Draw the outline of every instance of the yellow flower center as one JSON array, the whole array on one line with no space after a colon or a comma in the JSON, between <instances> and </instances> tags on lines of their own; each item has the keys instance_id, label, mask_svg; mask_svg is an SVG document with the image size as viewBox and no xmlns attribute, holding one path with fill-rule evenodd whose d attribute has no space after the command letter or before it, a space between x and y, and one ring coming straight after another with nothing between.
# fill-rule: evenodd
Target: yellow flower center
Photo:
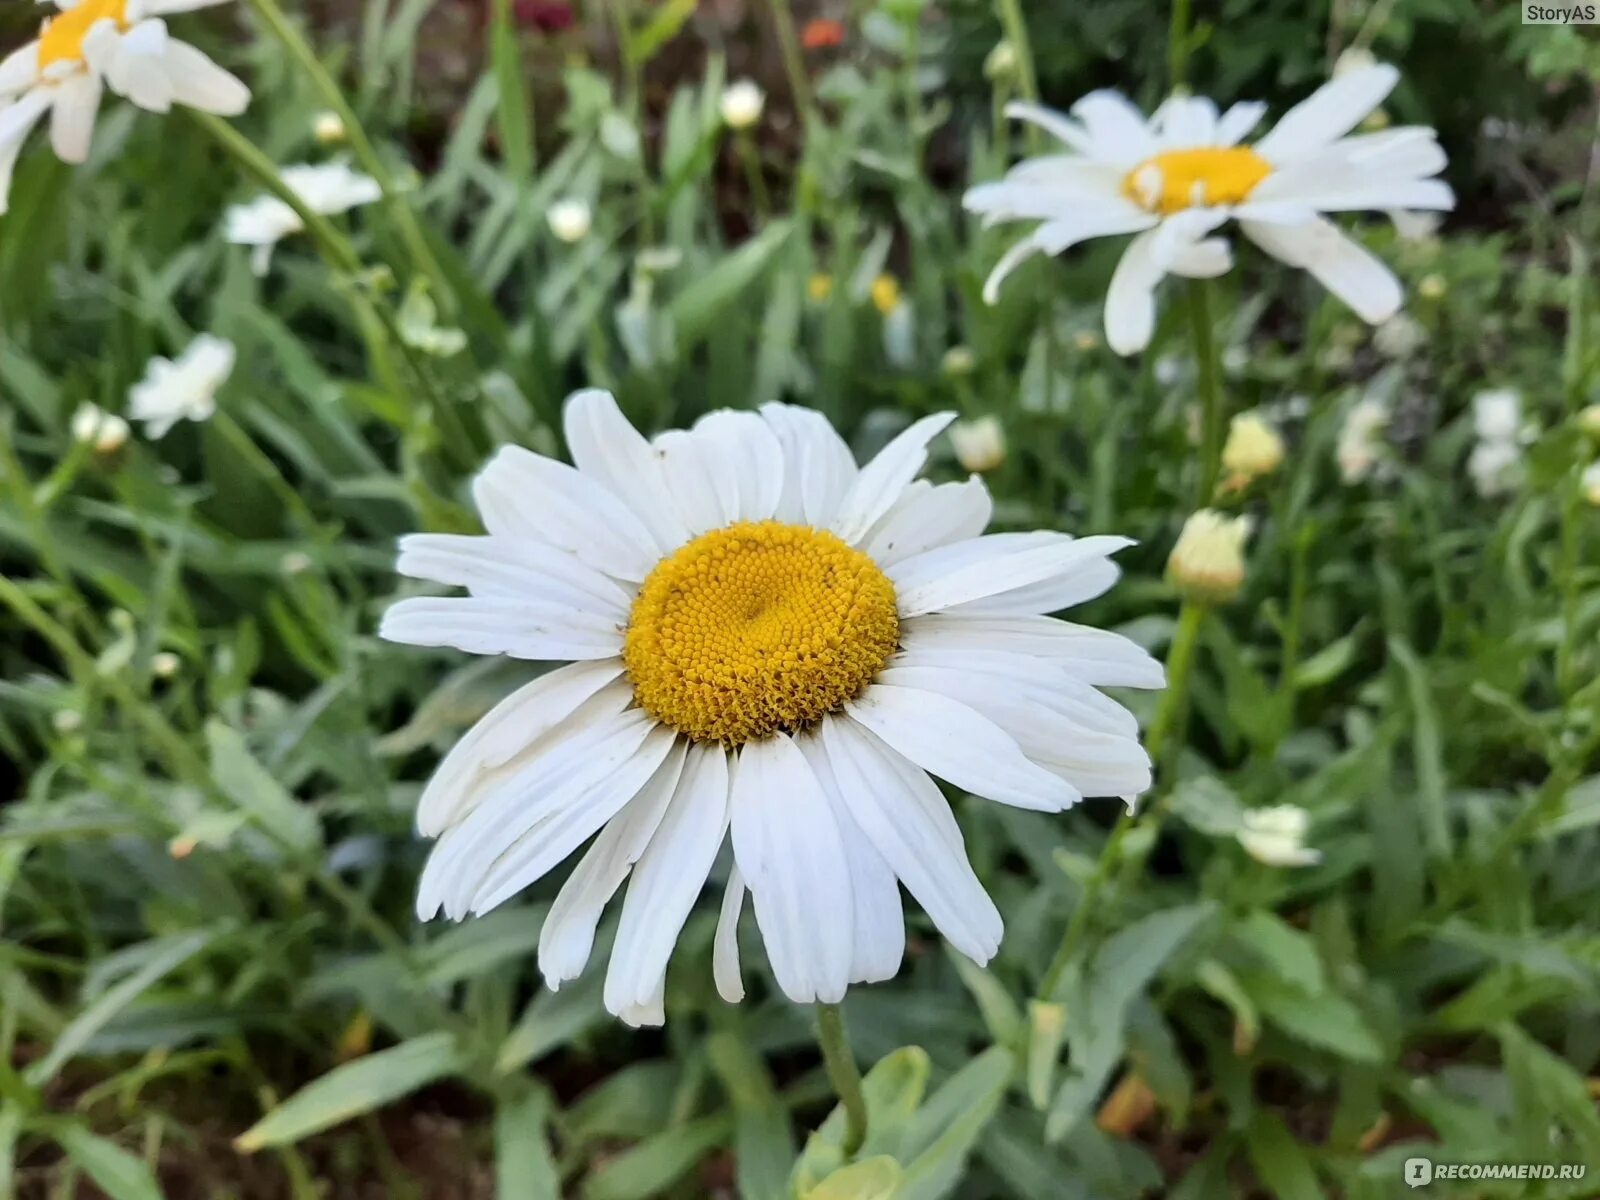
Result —
<instances>
[{"instance_id":1,"label":"yellow flower center","mask_svg":"<svg viewBox=\"0 0 1600 1200\"><path fill-rule=\"evenodd\" d=\"M58 61L80 61L83 57L83 42L91 28L100 20L111 19L121 31L128 28L126 17L126 0L83 0L78 5L45 22L39 41L37 64L40 71Z\"/></svg>"},{"instance_id":2,"label":"yellow flower center","mask_svg":"<svg viewBox=\"0 0 1600 1200\"><path fill-rule=\"evenodd\" d=\"M1271 173L1271 165L1249 147L1211 147L1163 152L1145 160L1128 173L1123 182L1123 193L1147 210L1168 216L1196 206L1221 206L1241 203L1259 183Z\"/></svg>"},{"instance_id":3,"label":"yellow flower center","mask_svg":"<svg viewBox=\"0 0 1600 1200\"><path fill-rule=\"evenodd\" d=\"M660 562L644 581L631 612L622 656L638 703L657 720L697 740L737 745L775 732L801 730L858 695L894 653L899 633L894 587L872 560L826 531L767 521L736 524L699 536Z\"/></svg>"}]
</instances>

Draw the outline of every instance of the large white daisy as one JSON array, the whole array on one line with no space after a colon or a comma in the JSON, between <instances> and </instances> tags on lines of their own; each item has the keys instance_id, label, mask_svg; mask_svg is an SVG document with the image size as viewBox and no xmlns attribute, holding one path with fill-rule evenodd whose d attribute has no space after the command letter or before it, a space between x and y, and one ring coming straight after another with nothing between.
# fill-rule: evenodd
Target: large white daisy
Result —
<instances>
[{"instance_id":1,"label":"large white daisy","mask_svg":"<svg viewBox=\"0 0 1600 1200\"><path fill-rule=\"evenodd\" d=\"M1289 111L1267 135L1251 145L1240 144L1263 117L1265 104L1241 101L1222 114L1208 98L1172 97L1148 119L1119 93L1101 90L1079 100L1068 115L1030 104L1009 104L1008 115L1033 123L1064 143L1070 152L1022 161L999 182L976 186L966 193L965 206L993 223L1020 219L1042 222L1001 259L986 283L985 296L992 303L1005 276L1034 254L1055 254L1094 237L1135 233L1109 284L1105 310L1107 341L1118 353L1133 353L1147 345L1154 327L1154 288L1166 274L1208 278L1228 271L1232 256L1227 242L1208 235L1235 217L1245 235L1268 253L1310 273L1365 320L1375 325L1397 312L1402 300L1401 286L1388 268L1324 217L1323 213L1371 209L1401 212L1451 209L1452 190L1436 176L1447 162L1431 127L1407 127L1354 135L1350 132L1381 104L1399 79L1393 66L1378 64L1341 74Z\"/></svg>"},{"instance_id":2,"label":"large white daisy","mask_svg":"<svg viewBox=\"0 0 1600 1200\"><path fill-rule=\"evenodd\" d=\"M1097 686L1161 687L1162 667L1125 637L1043 616L1100 595L1119 577L1110 556L1129 541L1049 532L984 534L992 504L980 480L936 485L914 479L949 414L920 419L861 468L826 419L808 409L772 403L755 412L721 411L647 442L604 391L581 391L567 402L564 427L575 467L512 446L501 449L473 484L487 536L419 534L403 538L398 568L405 575L468 589L468 596L404 598L386 612L380 634L393 641L535 660L573 660L506 697L449 752L419 800L418 829L437 840L419 884L418 915L460 918L498 907L594 839L556 898L540 937L539 966L552 989L584 970L604 906L629 881L604 989L606 1007L634 1025L662 1021L665 972L675 941L731 829L732 861L713 957L717 987L729 1002L742 998L736 931L747 889L778 985L795 1002L838 1002L850 983L884 980L898 971L905 939L898 884L903 884L957 950L983 964L1000 945L1002 921L967 860L958 823L930 775L1003 804L1056 813L1089 796L1135 797L1152 781L1133 717Z\"/></svg>"},{"instance_id":3,"label":"large white daisy","mask_svg":"<svg viewBox=\"0 0 1600 1200\"><path fill-rule=\"evenodd\" d=\"M21 145L35 124L49 112L51 145L61 160L77 164L86 160L104 87L149 111L164 113L175 103L224 116L242 113L250 98L248 87L198 49L169 35L163 16L218 4L225 0L50 0L57 13L45 19L39 37L0 60L0 213L5 212L11 176Z\"/></svg>"}]
</instances>

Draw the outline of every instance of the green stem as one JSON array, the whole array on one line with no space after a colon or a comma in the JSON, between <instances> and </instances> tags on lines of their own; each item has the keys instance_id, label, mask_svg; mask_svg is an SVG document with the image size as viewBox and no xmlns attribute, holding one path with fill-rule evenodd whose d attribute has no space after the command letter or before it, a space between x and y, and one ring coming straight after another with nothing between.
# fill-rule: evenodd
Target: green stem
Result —
<instances>
[{"instance_id":1,"label":"green stem","mask_svg":"<svg viewBox=\"0 0 1600 1200\"><path fill-rule=\"evenodd\" d=\"M1028 31L1019 0L996 0L998 13L1006 39L1010 44L1016 56L1018 89L1025 101L1036 104L1041 100Z\"/></svg>"},{"instance_id":2,"label":"green stem","mask_svg":"<svg viewBox=\"0 0 1600 1200\"><path fill-rule=\"evenodd\" d=\"M1169 22L1168 51L1168 70L1170 87L1175 91L1186 83L1190 33L1190 0L1172 0Z\"/></svg>"},{"instance_id":3,"label":"green stem","mask_svg":"<svg viewBox=\"0 0 1600 1200\"><path fill-rule=\"evenodd\" d=\"M1195 509L1208 507L1214 498L1220 472L1224 422L1226 415L1221 383L1221 374L1211 312L1209 280L1192 278L1188 283L1187 298L1200 401L1202 406L1200 464Z\"/></svg>"},{"instance_id":4,"label":"green stem","mask_svg":"<svg viewBox=\"0 0 1600 1200\"><path fill-rule=\"evenodd\" d=\"M1182 714L1186 706L1187 688L1197 641L1208 608L1191 600L1183 604L1168 656L1166 688L1146 738L1146 749L1153 763L1172 757L1169 741L1180 727ZM1056 993L1062 974L1079 949L1101 892L1120 860L1123 843L1139 818L1130 811L1123 812L1104 845L1036 993L1040 1000L1049 1001Z\"/></svg>"},{"instance_id":5,"label":"green stem","mask_svg":"<svg viewBox=\"0 0 1600 1200\"><path fill-rule=\"evenodd\" d=\"M784 65L791 91L793 103L804 125L809 127L814 117L814 102L791 6L790 0L773 0L771 7Z\"/></svg>"},{"instance_id":6,"label":"green stem","mask_svg":"<svg viewBox=\"0 0 1600 1200\"><path fill-rule=\"evenodd\" d=\"M867 1124L867 1113L860 1074L846 1038L842 1013L838 1004L817 1004L816 1009L818 1042L823 1055L826 1072L845 1113L846 1126L842 1147L846 1160L853 1158L864 1141Z\"/></svg>"},{"instance_id":7,"label":"green stem","mask_svg":"<svg viewBox=\"0 0 1600 1200\"><path fill-rule=\"evenodd\" d=\"M757 217L762 224L771 214L771 204L762 170L757 147L748 129L736 130L734 136L737 151L746 175Z\"/></svg>"},{"instance_id":8,"label":"green stem","mask_svg":"<svg viewBox=\"0 0 1600 1200\"><path fill-rule=\"evenodd\" d=\"M252 9L303 70L323 103L338 115L344 126L353 152L362 169L379 183L388 211L398 230L416 269L428 278L441 309L448 316L453 315L456 308L454 290L428 244L414 213L400 192L394 176L377 151L338 83L325 68L310 45L291 24L276 0L249 0Z\"/></svg>"}]
</instances>

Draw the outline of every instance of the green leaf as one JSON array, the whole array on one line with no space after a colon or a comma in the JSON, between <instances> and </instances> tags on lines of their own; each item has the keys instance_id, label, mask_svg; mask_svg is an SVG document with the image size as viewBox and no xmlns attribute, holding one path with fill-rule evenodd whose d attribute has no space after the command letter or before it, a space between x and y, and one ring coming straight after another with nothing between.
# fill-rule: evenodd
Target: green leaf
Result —
<instances>
[{"instance_id":1,"label":"green leaf","mask_svg":"<svg viewBox=\"0 0 1600 1200\"><path fill-rule=\"evenodd\" d=\"M584 1193L585 1200L640 1200L663 1193L684 1176L713 1149L726 1143L732 1132L732 1118L726 1115L716 1115L692 1120L654 1135L602 1164L590 1177Z\"/></svg>"},{"instance_id":2,"label":"green leaf","mask_svg":"<svg viewBox=\"0 0 1600 1200\"><path fill-rule=\"evenodd\" d=\"M1267 1020L1303 1042L1361 1062L1380 1062L1384 1057L1384 1048L1357 1007L1337 993L1308 994L1273 976L1252 973L1241 978L1249 995Z\"/></svg>"},{"instance_id":3,"label":"green leaf","mask_svg":"<svg viewBox=\"0 0 1600 1200\"><path fill-rule=\"evenodd\" d=\"M731 1032L719 1032L706 1040L706 1054L733 1106L735 1117L734 1141L737 1186L741 1200L785 1200L789 1193L788 1181L795 1154L787 1114L778 1098L766 1066L747 1040Z\"/></svg>"},{"instance_id":4,"label":"green leaf","mask_svg":"<svg viewBox=\"0 0 1600 1200\"><path fill-rule=\"evenodd\" d=\"M723 258L672 299L668 310L678 334L681 351L688 351L707 337L742 294L765 270L769 262L790 236L794 225L788 221L778 221L767 227L763 232Z\"/></svg>"},{"instance_id":5,"label":"green leaf","mask_svg":"<svg viewBox=\"0 0 1600 1200\"><path fill-rule=\"evenodd\" d=\"M497 97L496 116L499 147L505 158L506 173L514 185L525 186L531 183L533 175L533 114L530 97L525 81L515 27L511 17L511 0L492 0L490 27L490 54Z\"/></svg>"},{"instance_id":6,"label":"green leaf","mask_svg":"<svg viewBox=\"0 0 1600 1200\"><path fill-rule=\"evenodd\" d=\"M1278 975L1304 992L1315 994L1324 990L1325 982L1323 967L1315 942L1308 934L1289 925L1275 914L1265 910L1255 910L1231 929L1233 936L1247 947Z\"/></svg>"},{"instance_id":7,"label":"green leaf","mask_svg":"<svg viewBox=\"0 0 1600 1200\"><path fill-rule=\"evenodd\" d=\"M801 1200L890 1200L902 1178L900 1166L892 1157L876 1156L852 1164L834 1172L816 1186L801 1193Z\"/></svg>"},{"instance_id":8,"label":"green leaf","mask_svg":"<svg viewBox=\"0 0 1600 1200\"><path fill-rule=\"evenodd\" d=\"M236 1148L247 1153L269 1146L286 1145L389 1103L437 1079L462 1071L466 1061L450 1033L437 1031L337 1067L300 1090L235 1140Z\"/></svg>"},{"instance_id":9,"label":"green leaf","mask_svg":"<svg viewBox=\"0 0 1600 1200\"><path fill-rule=\"evenodd\" d=\"M1279 1118L1270 1112L1262 1109L1246 1131L1246 1146L1250 1159L1261 1182L1280 1200L1322 1200L1324 1194L1311 1163L1302 1147L1297 1143Z\"/></svg>"},{"instance_id":10,"label":"green leaf","mask_svg":"<svg viewBox=\"0 0 1600 1200\"><path fill-rule=\"evenodd\" d=\"M904 1178L895 1193L895 1200L938 1200L951 1194L961 1178L969 1152L997 1110L1018 1067L1010 1050L996 1046L982 1053L943 1084L918 1111L907 1130L898 1158L905 1163Z\"/></svg>"},{"instance_id":11,"label":"green leaf","mask_svg":"<svg viewBox=\"0 0 1600 1200\"><path fill-rule=\"evenodd\" d=\"M885 1056L868 1071L863 1080L863 1092L868 1114L866 1139L859 1153L863 1158L883 1153L898 1158L902 1136L923 1098L931 1065L926 1051L914 1046L898 1049ZM792 1173L793 1190L802 1193L844 1165L842 1147L846 1123L842 1106L835 1106L823 1123L809 1137Z\"/></svg>"},{"instance_id":12,"label":"green leaf","mask_svg":"<svg viewBox=\"0 0 1600 1200\"><path fill-rule=\"evenodd\" d=\"M162 1193L154 1176L144 1161L111 1142L95 1135L77 1123L64 1123L51 1128L51 1136L74 1163L112 1200L163 1200Z\"/></svg>"},{"instance_id":13,"label":"green leaf","mask_svg":"<svg viewBox=\"0 0 1600 1200\"><path fill-rule=\"evenodd\" d=\"M556 992L541 991L533 997L500 1047L495 1060L495 1071L502 1074L514 1072L572 1041L589 1028L611 1019L601 1004L604 973L597 970L588 973Z\"/></svg>"},{"instance_id":14,"label":"green leaf","mask_svg":"<svg viewBox=\"0 0 1600 1200\"><path fill-rule=\"evenodd\" d=\"M1011 996L993 973L977 965L970 959L951 948L947 943L945 947L946 955L975 1001L987 1027L992 1041L1001 1045L1016 1046L1022 1025L1022 1017L1015 999Z\"/></svg>"},{"instance_id":15,"label":"green leaf","mask_svg":"<svg viewBox=\"0 0 1600 1200\"><path fill-rule=\"evenodd\" d=\"M667 0L656 7L650 20L641 28L627 37L627 49L630 60L637 65L647 64L665 44L678 34L696 9L697 0Z\"/></svg>"},{"instance_id":16,"label":"green leaf","mask_svg":"<svg viewBox=\"0 0 1600 1200\"><path fill-rule=\"evenodd\" d=\"M209 930L149 942L152 953L141 966L107 989L64 1028L45 1057L28 1068L25 1076L32 1085L39 1086L48 1081L106 1025L138 996L205 946L213 935Z\"/></svg>"},{"instance_id":17,"label":"green leaf","mask_svg":"<svg viewBox=\"0 0 1600 1200\"><path fill-rule=\"evenodd\" d=\"M561 1189L559 1173L550 1149L548 1131L550 1098L543 1090L531 1089L522 1095L499 1101L495 1111L494 1136L495 1142L496 1200L561 1200Z\"/></svg>"},{"instance_id":18,"label":"green leaf","mask_svg":"<svg viewBox=\"0 0 1600 1200\"><path fill-rule=\"evenodd\" d=\"M242 737L234 730L216 719L207 722L206 731L212 774L218 786L227 798L244 811L269 835L302 856L308 856L320 849L322 842L320 823L314 809L294 799L251 754Z\"/></svg>"},{"instance_id":19,"label":"green leaf","mask_svg":"<svg viewBox=\"0 0 1600 1200\"><path fill-rule=\"evenodd\" d=\"M1031 1000L1029 1004L1029 1030L1025 1068L1026 1090L1036 1109L1043 1109L1049 1101L1066 1029L1066 1006L1060 1003Z\"/></svg>"}]
</instances>

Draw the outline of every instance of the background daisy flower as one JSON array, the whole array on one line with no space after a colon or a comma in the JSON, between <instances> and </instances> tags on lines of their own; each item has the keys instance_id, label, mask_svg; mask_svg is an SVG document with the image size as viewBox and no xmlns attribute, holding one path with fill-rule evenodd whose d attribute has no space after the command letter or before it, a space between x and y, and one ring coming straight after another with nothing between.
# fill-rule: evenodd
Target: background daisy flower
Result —
<instances>
[{"instance_id":1,"label":"background daisy flower","mask_svg":"<svg viewBox=\"0 0 1600 1200\"><path fill-rule=\"evenodd\" d=\"M147 366L145 377L129 393L129 415L145 423L145 434L154 439L162 438L180 419L199 421L207 420L215 410L215 394L232 372L236 355L233 343L209 334L202 334L194 339L176 361L161 357L153 358Z\"/></svg>"},{"instance_id":2,"label":"background daisy flower","mask_svg":"<svg viewBox=\"0 0 1600 1200\"><path fill-rule=\"evenodd\" d=\"M416 534L401 541L400 573L468 590L467 596L404 598L385 614L380 634L393 641L536 660L573 660L506 697L448 753L419 802L419 831L438 840L419 883L418 915L461 917L493 910L595 839L560 891L540 937L539 966L552 989L584 970L605 904L629 881L603 994L607 1008L632 1024L661 1022L667 958L726 839L734 852L713 957L719 993L741 999L736 932L747 891L780 989L795 1002L838 1002L850 983L883 980L897 972L906 939L897 885L903 884L957 950L982 964L998 949L1002 919L967 860L960 829L932 776L999 803L1056 813L1091 795L1133 797L1150 786L1151 770L1132 715L1095 689L1102 686L1161 687L1162 667L1126 638L1043 616L1101 595L1119 576L1111 557L1128 539L1047 532L984 534L992 504L981 480L935 485L914 480L949 414L922 418L859 469L844 442L817 412L775 403L755 412L719 411L648 442L629 425L609 393L586 390L568 400L564 424L575 467L511 446L501 450L473 484L487 536Z\"/></svg>"},{"instance_id":3,"label":"background daisy flower","mask_svg":"<svg viewBox=\"0 0 1600 1200\"><path fill-rule=\"evenodd\" d=\"M79 164L86 159L103 90L107 87L145 110L164 114L175 103L223 116L238 115L251 98L248 87L198 49L169 35L163 16L224 2L215 0L51 0L58 14L45 19L40 36L0 60L0 214L6 210L10 179L22 143L35 124L49 112L51 145L60 160Z\"/></svg>"},{"instance_id":4,"label":"background daisy flower","mask_svg":"<svg viewBox=\"0 0 1600 1200\"><path fill-rule=\"evenodd\" d=\"M1003 180L969 189L964 206L993 223L1025 219L1041 223L1001 258L985 285L985 296L992 304L1006 275L1035 254L1056 254L1092 237L1135 234L1111 280L1103 313L1108 343L1120 354L1134 353L1148 344L1154 325L1154 288L1166 274L1210 278L1231 268L1228 243L1209 235L1233 217L1248 238L1283 262L1305 269L1367 322L1378 323L1397 312L1403 295L1390 269L1320 214L1355 210L1449 210L1455 201L1448 185L1434 177L1447 163L1431 127L1407 127L1350 135L1399 81L1394 67L1378 64L1341 74L1287 113L1269 133L1250 146L1240 144L1265 114L1265 104L1242 101L1220 114L1211 99L1174 96L1148 119L1119 93L1093 92L1064 114L1031 104L1010 103L1007 114L1034 124L1066 144L1070 152L1034 158L1014 166Z\"/></svg>"},{"instance_id":5,"label":"background daisy flower","mask_svg":"<svg viewBox=\"0 0 1600 1200\"><path fill-rule=\"evenodd\" d=\"M313 212L324 215L336 215L378 200L382 195L381 187L373 178L355 170L344 160L320 164L299 164L282 169L280 176L284 184ZM270 266L272 252L277 242L303 230L301 218L289 205L275 195L264 194L250 201L230 206L225 215L224 237L230 243L254 247L251 262L255 274L265 274Z\"/></svg>"}]
</instances>

